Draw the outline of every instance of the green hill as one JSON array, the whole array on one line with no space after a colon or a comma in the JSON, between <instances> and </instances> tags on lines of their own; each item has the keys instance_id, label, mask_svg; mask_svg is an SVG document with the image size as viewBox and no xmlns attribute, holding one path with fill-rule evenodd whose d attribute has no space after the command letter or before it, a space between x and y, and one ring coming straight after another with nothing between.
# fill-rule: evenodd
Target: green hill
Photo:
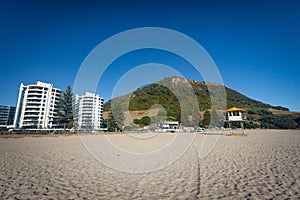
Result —
<instances>
[{"instance_id":1,"label":"green hill","mask_svg":"<svg viewBox=\"0 0 300 200\"><path fill-rule=\"evenodd\" d=\"M203 111L211 108L211 103L210 94L208 89L208 85L214 85L217 87L223 87L220 85L212 83L198 82L194 80L190 80L177 77L169 77L160 81L138 89L131 93L124 96L117 97L120 102L126 96L131 96L130 100L129 109L130 111L139 110L146 110L150 108L155 104L159 104L165 107L172 105L178 106L179 104L175 94L168 88L174 88L180 92L185 96L184 91L186 87L186 80L191 85L198 100L199 106L199 110ZM227 103L227 108L234 107L232 106L255 110L274 108L272 109L283 110L288 111L288 108L277 106L272 106L268 104L263 103L250 98L240 93L225 86L226 97ZM111 100L104 105L104 111L108 111L110 107Z\"/></svg>"},{"instance_id":2,"label":"green hill","mask_svg":"<svg viewBox=\"0 0 300 200\"><path fill-rule=\"evenodd\" d=\"M218 100L214 108L216 110L225 110L222 108L239 107L249 111L248 115L252 120L252 122L262 123L262 117L267 117L260 115L260 110L271 110L288 112L290 109L279 106L272 106L250 98L236 91L224 86L214 83L210 83L200 82L179 77L169 77L162 80L138 89L129 94L115 98L113 101L118 103L126 111L129 107L129 111L149 110L149 109L158 104L164 108L169 118L176 120L182 121L182 115L185 118L190 120L196 117L191 116L196 114L193 110L188 110L192 107L198 105L200 117L203 112L212 108L211 101L211 95L221 99L221 97L218 93L218 91L222 92L222 89L225 89L226 99L226 105L224 105L224 101ZM111 100L104 105L104 111L110 111ZM214 95L209 88L213 88ZM129 101L129 105L125 104ZM195 96L197 100L195 102ZM183 115L180 113L186 113Z\"/></svg>"}]
</instances>

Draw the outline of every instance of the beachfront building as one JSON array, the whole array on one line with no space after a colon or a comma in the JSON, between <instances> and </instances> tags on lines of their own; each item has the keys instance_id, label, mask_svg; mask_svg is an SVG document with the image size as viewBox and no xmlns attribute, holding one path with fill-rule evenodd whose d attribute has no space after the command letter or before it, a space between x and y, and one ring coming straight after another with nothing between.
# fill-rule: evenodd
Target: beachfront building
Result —
<instances>
[{"instance_id":1,"label":"beachfront building","mask_svg":"<svg viewBox=\"0 0 300 200\"><path fill-rule=\"evenodd\" d=\"M179 123L178 121L163 121L157 124L158 128L156 129L155 130L155 131L160 132L179 132L180 129L178 128L180 128Z\"/></svg>"},{"instance_id":2,"label":"beachfront building","mask_svg":"<svg viewBox=\"0 0 300 200\"><path fill-rule=\"evenodd\" d=\"M14 121L14 128L17 129L37 130L44 129L54 129L59 127L55 121L57 114L54 109L57 107L62 94L61 90L53 87L53 84L45 83L39 81L35 84L32 84L25 86L22 82L19 89L19 93L17 106Z\"/></svg>"},{"instance_id":3,"label":"beachfront building","mask_svg":"<svg viewBox=\"0 0 300 200\"><path fill-rule=\"evenodd\" d=\"M6 130L10 127L9 126L13 125L15 113L16 107L12 106L2 105L0 105L0 130Z\"/></svg>"},{"instance_id":4,"label":"beachfront building","mask_svg":"<svg viewBox=\"0 0 300 200\"><path fill-rule=\"evenodd\" d=\"M225 122L227 122L229 127L230 128L231 128L231 124L234 122L240 122L240 125L242 129L243 127L243 122L245 122L246 121L244 116L243 115L244 111L245 112L243 109L235 107L233 107L231 108L226 110L226 118Z\"/></svg>"},{"instance_id":5,"label":"beachfront building","mask_svg":"<svg viewBox=\"0 0 300 200\"><path fill-rule=\"evenodd\" d=\"M85 94L81 96L77 95L75 97L75 106L74 113L75 129L79 131L94 131L101 130L102 119L103 105L104 99L98 95L97 95L93 93L86 92Z\"/></svg>"}]
</instances>

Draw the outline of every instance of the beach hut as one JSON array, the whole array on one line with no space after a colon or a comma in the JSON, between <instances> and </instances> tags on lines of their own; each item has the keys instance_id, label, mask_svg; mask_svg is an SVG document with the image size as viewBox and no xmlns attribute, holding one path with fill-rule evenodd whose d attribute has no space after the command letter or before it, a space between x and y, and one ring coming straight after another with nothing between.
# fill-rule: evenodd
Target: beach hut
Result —
<instances>
[{"instance_id":1,"label":"beach hut","mask_svg":"<svg viewBox=\"0 0 300 200\"><path fill-rule=\"evenodd\" d=\"M240 122L241 127L243 130L243 123L246 121L244 115L243 117L243 112L244 114L245 110L240 108L234 107L231 108L226 110L226 118L225 122L229 123L228 124L229 128L231 128L231 124L234 122Z\"/></svg>"}]
</instances>

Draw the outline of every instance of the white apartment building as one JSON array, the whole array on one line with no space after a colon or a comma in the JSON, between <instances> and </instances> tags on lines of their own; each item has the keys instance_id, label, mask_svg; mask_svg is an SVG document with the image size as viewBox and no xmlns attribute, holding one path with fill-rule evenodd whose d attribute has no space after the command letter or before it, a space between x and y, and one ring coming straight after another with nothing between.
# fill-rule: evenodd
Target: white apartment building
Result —
<instances>
[{"instance_id":1,"label":"white apartment building","mask_svg":"<svg viewBox=\"0 0 300 200\"><path fill-rule=\"evenodd\" d=\"M101 128L102 119L103 105L104 99L100 97L100 96L93 93L86 92L84 95L80 96L76 95L75 98L75 117L74 115L75 126L76 130L83 131L91 131L100 130Z\"/></svg>"},{"instance_id":2,"label":"white apartment building","mask_svg":"<svg viewBox=\"0 0 300 200\"><path fill-rule=\"evenodd\" d=\"M61 98L62 92L60 89L54 88L52 84L44 83L39 81L35 84L25 86L21 83L20 87L14 122L14 129L50 129L57 128L57 125L54 120L57 116L55 111L55 107L58 106L59 100Z\"/></svg>"}]
</instances>

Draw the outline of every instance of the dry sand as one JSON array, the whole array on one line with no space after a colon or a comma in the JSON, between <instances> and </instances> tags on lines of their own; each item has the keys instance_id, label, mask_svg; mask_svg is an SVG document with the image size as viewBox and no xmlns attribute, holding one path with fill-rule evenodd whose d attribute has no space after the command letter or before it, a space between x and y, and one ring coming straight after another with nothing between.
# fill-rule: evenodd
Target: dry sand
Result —
<instances>
[{"instance_id":1,"label":"dry sand","mask_svg":"<svg viewBox=\"0 0 300 200\"><path fill-rule=\"evenodd\" d=\"M104 165L87 152L78 136L6 138L0 138L0 157L1 161L0 186L0 199L131 199L300 199L300 131L254 130L256 131L247 131L248 137L220 136L217 143L209 154L205 158L199 159L199 149L206 136L201 134L197 135L193 143L180 158L165 168L155 171L136 174L118 171ZM152 140L144 140L134 143L124 135L107 136L113 141L120 144L120 148L128 148L132 151L143 152L157 148L161 148L162 143L169 143L174 135L170 134L160 134ZM107 157L114 159L127 159L113 152ZM101 140L104 136L99 135L95 136L84 136ZM190 136L182 134L183 139Z\"/></svg>"}]
</instances>

